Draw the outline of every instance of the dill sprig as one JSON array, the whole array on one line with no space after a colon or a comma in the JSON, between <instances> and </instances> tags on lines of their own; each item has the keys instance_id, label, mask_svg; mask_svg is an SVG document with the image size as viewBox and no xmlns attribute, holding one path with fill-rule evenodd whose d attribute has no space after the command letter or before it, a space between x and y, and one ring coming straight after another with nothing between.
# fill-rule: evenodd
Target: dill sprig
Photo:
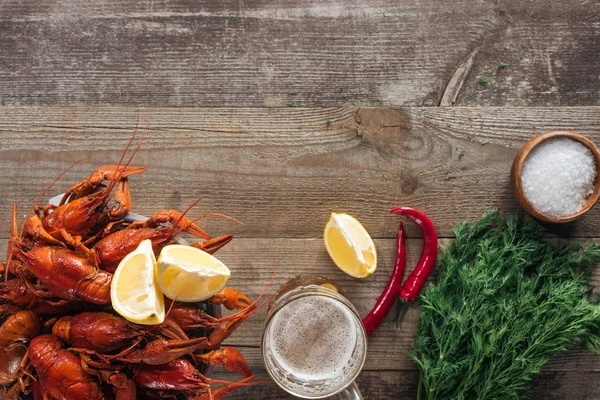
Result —
<instances>
[{"instance_id":1,"label":"dill sprig","mask_svg":"<svg viewBox=\"0 0 600 400\"><path fill-rule=\"evenodd\" d=\"M533 220L512 215L504 219L497 210L492 210L474 224L464 221L455 228L456 240L440 253L437 266L438 278L436 284L431 284L421 297L423 311L421 315L414 345L413 357L421 369L418 393L418 399L436 400L449 399L516 399L527 394L533 377L551 357L576 345L584 345L596 352L600 352L600 305L588 300L589 288L589 274L578 272L576 268L600 262L600 247L593 243L585 247L580 242L553 245L543 240L544 230Z\"/></svg>"},{"instance_id":2,"label":"dill sprig","mask_svg":"<svg viewBox=\"0 0 600 400\"><path fill-rule=\"evenodd\" d=\"M478 76L477 79L477 83L481 85L489 85L492 83L491 79L488 78L483 76Z\"/></svg>"}]
</instances>

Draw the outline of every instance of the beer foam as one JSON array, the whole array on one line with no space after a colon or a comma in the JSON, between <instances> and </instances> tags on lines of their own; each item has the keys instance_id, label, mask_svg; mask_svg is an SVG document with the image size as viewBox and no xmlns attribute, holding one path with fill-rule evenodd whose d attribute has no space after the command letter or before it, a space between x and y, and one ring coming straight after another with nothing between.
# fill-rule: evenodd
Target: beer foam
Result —
<instances>
[{"instance_id":1,"label":"beer foam","mask_svg":"<svg viewBox=\"0 0 600 400\"><path fill-rule=\"evenodd\" d=\"M357 336L356 318L352 312L335 300L322 296L307 296L292 301L275 314L271 323L271 346L273 355L287 372L294 375L296 379L311 381L322 380L326 381L337 380L352 372L353 362L353 353L358 345L362 350L362 342L356 343L362 338Z\"/></svg>"}]
</instances>

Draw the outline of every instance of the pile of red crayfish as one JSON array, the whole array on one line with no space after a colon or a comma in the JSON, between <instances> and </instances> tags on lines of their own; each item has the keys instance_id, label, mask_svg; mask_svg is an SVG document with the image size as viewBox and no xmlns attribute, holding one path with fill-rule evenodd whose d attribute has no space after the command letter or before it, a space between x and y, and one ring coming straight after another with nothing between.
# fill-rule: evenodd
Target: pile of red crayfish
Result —
<instances>
[{"instance_id":1,"label":"pile of red crayfish","mask_svg":"<svg viewBox=\"0 0 600 400\"><path fill-rule=\"evenodd\" d=\"M59 205L32 206L19 231L17 224L17 210L13 205L12 222L6 262L0 264L0 322L0 390L9 399L18 399L20 393L33 395L34 399L100 399L173 398L182 393L189 399L219 399L237 388L257 383L238 349L219 346L258 306L238 290L227 287L207 301L213 304L220 304L236 313L222 318L215 318L194 303L166 302L169 311L163 324L150 326L134 324L115 314L110 304L110 287L114 271L121 260L145 239L150 239L157 254L165 245L173 243L177 234L184 231L203 240L191 245L212 254L233 239L231 234L213 239L182 212L171 210L157 212L147 220L126 223L124 218L131 206L128 177L145 171L145 167L129 166L133 154L125 164L121 164L134 138L134 134L117 165L100 167L86 179L74 185L66 192ZM209 364L243 375L243 379L234 382L209 379L201 373ZM207 329L210 334L198 338L199 329Z\"/></svg>"}]
</instances>

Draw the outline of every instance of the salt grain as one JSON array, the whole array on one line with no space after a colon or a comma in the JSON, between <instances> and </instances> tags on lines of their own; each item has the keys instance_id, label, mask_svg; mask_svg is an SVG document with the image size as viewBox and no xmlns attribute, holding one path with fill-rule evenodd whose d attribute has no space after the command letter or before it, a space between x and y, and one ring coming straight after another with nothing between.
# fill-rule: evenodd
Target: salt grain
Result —
<instances>
[{"instance_id":1,"label":"salt grain","mask_svg":"<svg viewBox=\"0 0 600 400\"><path fill-rule=\"evenodd\" d=\"M589 149L581 143L567 138L555 138L545 140L533 149L524 162L522 173L522 183L525 194L532 204L539 210L551 216L569 216L580 210L584 205L588 197L592 194L596 175L596 169L593 155Z\"/></svg>"}]
</instances>

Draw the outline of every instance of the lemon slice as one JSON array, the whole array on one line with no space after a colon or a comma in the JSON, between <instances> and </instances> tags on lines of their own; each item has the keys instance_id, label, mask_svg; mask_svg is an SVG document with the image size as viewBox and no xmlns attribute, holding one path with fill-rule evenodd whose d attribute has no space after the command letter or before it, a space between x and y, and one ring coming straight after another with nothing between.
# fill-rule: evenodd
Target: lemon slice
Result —
<instances>
[{"instance_id":1,"label":"lemon slice","mask_svg":"<svg viewBox=\"0 0 600 400\"><path fill-rule=\"evenodd\" d=\"M195 302L207 300L223 288L230 277L230 271L223 263L213 256L203 251L190 246L178 245L170 245L163 248L158 259L157 267L158 274L157 278L160 289L168 298L184 302Z\"/></svg>"},{"instance_id":2,"label":"lemon slice","mask_svg":"<svg viewBox=\"0 0 600 400\"><path fill-rule=\"evenodd\" d=\"M119 264L114 274L111 286L111 297L112 305L116 312L128 320L135 323L149 325L162 323L165 318L165 311L164 298L155 281L155 271L156 261L150 240L143 240L135 250L127 255Z\"/></svg>"},{"instance_id":3,"label":"lemon slice","mask_svg":"<svg viewBox=\"0 0 600 400\"><path fill-rule=\"evenodd\" d=\"M366 230L358 220L347 214L342 214L332 213L330 218L325 227L324 234L324 238L325 246L330 256L336 265L343 271L349 275L356 278L364 278L369 276L376 270L377 264L377 256L374 242Z\"/></svg>"}]
</instances>

